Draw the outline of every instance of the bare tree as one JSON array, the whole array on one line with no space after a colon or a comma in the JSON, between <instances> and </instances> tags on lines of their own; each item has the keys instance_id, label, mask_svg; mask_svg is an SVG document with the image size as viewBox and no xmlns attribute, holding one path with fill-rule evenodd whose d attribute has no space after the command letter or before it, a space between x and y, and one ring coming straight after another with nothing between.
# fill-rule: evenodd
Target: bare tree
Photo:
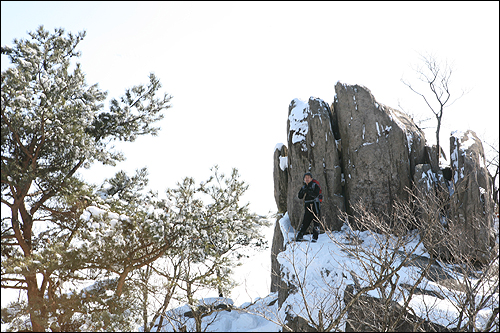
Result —
<instances>
[{"instance_id":1,"label":"bare tree","mask_svg":"<svg viewBox=\"0 0 500 333\"><path fill-rule=\"evenodd\" d=\"M449 328L458 331L498 331L499 327L498 315L499 287L499 254L498 243L489 250L485 261L478 260L476 239L467 235L484 226L477 222L472 223L467 227L458 215L452 214L446 209L453 200L453 196L443 195L444 191L432 191L420 194L417 190L413 195L414 205L419 208L420 229L431 231L421 235L427 250L443 268L446 278L434 285L434 289L445 299L452 303L457 313L456 317L450 319ZM474 220L484 219L484 215L492 212L479 212L473 216ZM498 229L490 231L498 237ZM429 317L433 311L426 311L425 316Z\"/></svg>"},{"instance_id":2,"label":"bare tree","mask_svg":"<svg viewBox=\"0 0 500 333\"><path fill-rule=\"evenodd\" d=\"M452 92L450 86L450 81L454 68L445 61L444 64L436 59L433 55L428 54L426 55L420 55L423 64L413 69L417 74L417 79L424 84L423 87L418 87L403 79L400 80L415 93L423 98L427 106L432 112L437 120L436 135L437 148L436 157L439 164L440 152L440 141L439 136L442 123L443 113L444 109L454 104L456 100L462 97L466 92L464 89L458 97L452 99ZM426 90L426 85L430 91Z\"/></svg>"}]
</instances>

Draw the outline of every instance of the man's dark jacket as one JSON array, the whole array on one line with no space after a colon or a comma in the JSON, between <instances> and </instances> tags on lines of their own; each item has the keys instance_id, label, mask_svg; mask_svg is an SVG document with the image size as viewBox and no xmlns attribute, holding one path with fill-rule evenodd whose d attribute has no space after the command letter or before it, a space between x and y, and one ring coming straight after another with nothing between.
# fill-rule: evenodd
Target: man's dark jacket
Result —
<instances>
[{"instance_id":1,"label":"man's dark jacket","mask_svg":"<svg viewBox=\"0 0 500 333\"><path fill-rule=\"evenodd\" d=\"M300 190L298 196L299 199L303 199L305 194L305 204L306 206L313 202L319 195L320 191L320 189L318 185L312 181L308 184L303 186Z\"/></svg>"}]
</instances>

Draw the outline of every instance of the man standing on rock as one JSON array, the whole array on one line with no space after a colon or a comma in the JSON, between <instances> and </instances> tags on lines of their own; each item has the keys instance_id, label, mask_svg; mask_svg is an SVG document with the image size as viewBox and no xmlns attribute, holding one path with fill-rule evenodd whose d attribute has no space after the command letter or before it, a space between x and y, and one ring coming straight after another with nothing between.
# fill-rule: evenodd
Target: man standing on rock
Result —
<instances>
[{"instance_id":1,"label":"man standing on rock","mask_svg":"<svg viewBox=\"0 0 500 333\"><path fill-rule=\"evenodd\" d=\"M305 194L305 210L302 224L295 240L298 241L303 241L303 236L312 221L314 220L313 231L313 242L316 242L318 238L320 229L319 226L319 219L321 211L320 208L320 187L318 182L314 180L311 173L309 172L304 174L304 180L305 184L300 190L298 195L299 199L303 199Z\"/></svg>"}]
</instances>

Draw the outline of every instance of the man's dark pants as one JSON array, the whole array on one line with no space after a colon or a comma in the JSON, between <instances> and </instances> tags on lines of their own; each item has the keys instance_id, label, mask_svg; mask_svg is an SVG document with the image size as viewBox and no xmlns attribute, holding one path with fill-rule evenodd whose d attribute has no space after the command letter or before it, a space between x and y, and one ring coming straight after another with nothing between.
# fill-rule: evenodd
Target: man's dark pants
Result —
<instances>
[{"instance_id":1,"label":"man's dark pants","mask_svg":"<svg viewBox=\"0 0 500 333\"><path fill-rule=\"evenodd\" d=\"M305 205L305 210L302 224L297 237L300 240L307 230L311 222L314 221L313 226L313 239L317 240L319 233L319 222L318 220L320 216L321 212L320 205L316 202Z\"/></svg>"}]
</instances>

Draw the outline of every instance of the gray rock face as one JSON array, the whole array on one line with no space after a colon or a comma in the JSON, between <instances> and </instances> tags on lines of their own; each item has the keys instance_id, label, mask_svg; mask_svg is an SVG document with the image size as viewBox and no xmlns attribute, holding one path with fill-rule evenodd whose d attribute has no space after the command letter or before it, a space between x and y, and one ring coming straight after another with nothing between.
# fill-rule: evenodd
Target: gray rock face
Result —
<instances>
[{"instance_id":1,"label":"gray rock face","mask_svg":"<svg viewBox=\"0 0 500 333\"><path fill-rule=\"evenodd\" d=\"M426 193L432 190L436 185L437 181L434 174L431 169L431 164L418 164L415 169L414 180L415 186L419 188L422 193Z\"/></svg>"},{"instance_id":2,"label":"gray rock face","mask_svg":"<svg viewBox=\"0 0 500 333\"><path fill-rule=\"evenodd\" d=\"M420 193L425 194L437 190L446 191L446 196L449 196L448 187L446 183L442 172L438 171L437 173L433 172L431 164L418 164L415 168L415 173L413 177L414 185L416 187L420 190Z\"/></svg>"},{"instance_id":3,"label":"gray rock face","mask_svg":"<svg viewBox=\"0 0 500 333\"><path fill-rule=\"evenodd\" d=\"M454 191L452 199L452 216L457 228L461 229L464 236L463 242L463 246L460 250L472 254L479 260L485 260L485 254L489 253L494 241L493 236L489 232L493 222L493 204L491 192L491 185L489 175L485 165L485 159L483 147L475 132L469 130L464 133L454 132L450 137L450 156Z\"/></svg>"},{"instance_id":4,"label":"gray rock face","mask_svg":"<svg viewBox=\"0 0 500 333\"><path fill-rule=\"evenodd\" d=\"M279 214L280 213L285 213L287 210L288 181L288 173L287 169L288 165L288 148L284 145L280 144L276 146L274 153L274 166L273 170L274 188L274 195Z\"/></svg>"},{"instance_id":5,"label":"gray rock face","mask_svg":"<svg viewBox=\"0 0 500 333\"><path fill-rule=\"evenodd\" d=\"M335 117L338 122L339 133L342 144L342 158L345 183L345 193L347 200L351 205L361 200L367 208L377 213L391 212L393 200L407 198L406 188L410 188L415 165L425 162L425 141L424 134L419 130L408 116L396 110L378 103L368 89L359 85L350 86L339 83L335 86L337 95L334 104Z\"/></svg>"},{"instance_id":6,"label":"gray rock face","mask_svg":"<svg viewBox=\"0 0 500 333\"><path fill-rule=\"evenodd\" d=\"M279 291L283 282L281 278L281 272L280 265L277 259L277 255L284 250L283 245L284 238L282 233L280 229L279 220L281 218L277 218L275 225L274 234L271 249L271 284L270 291L275 292Z\"/></svg>"},{"instance_id":7,"label":"gray rock face","mask_svg":"<svg viewBox=\"0 0 500 333\"><path fill-rule=\"evenodd\" d=\"M427 158L431 166L433 172L435 173L439 172L440 168L439 162L437 159L437 147L438 146L434 145L431 147L425 146L426 154L427 154ZM445 160L447 160L444 152L442 148L440 146L441 154L441 158Z\"/></svg>"},{"instance_id":8,"label":"gray rock face","mask_svg":"<svg viewBox=\"0 0 500 333\"><path fill-rule=\"evenodd\" d=\"M310 171L314 178L319 182L322 189L323 201L321 205L322 215L328 227L339 231L342 224L337 216L337 212L344 209L344 199L342 195L341 178L341 170L337 148L331 125L331 112L328 104L320 99L311 97L307 103L296 98L290 103L288 120L287 124L288 138L288 184L287 209L292 225L296 229L300 226L304 212L304 202L298 198L298 193L303 184L303 174Z\"/></svg>"}]
</instances>

